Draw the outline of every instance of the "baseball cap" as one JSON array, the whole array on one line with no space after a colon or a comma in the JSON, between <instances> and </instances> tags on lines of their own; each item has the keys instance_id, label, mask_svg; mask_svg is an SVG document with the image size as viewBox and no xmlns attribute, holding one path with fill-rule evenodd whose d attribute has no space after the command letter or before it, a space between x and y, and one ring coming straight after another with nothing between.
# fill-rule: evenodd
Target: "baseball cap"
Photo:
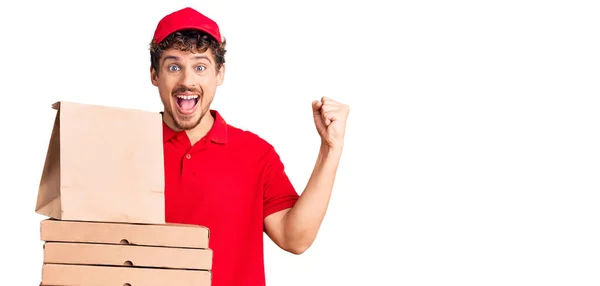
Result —
<instances>
[{"instance_id":1,"label":"baseball cap","mask_svg":"<svg viewBox=\"0 0 600 286\"><path fill-rule=\"evenodd\" d=\"M153 39L156 43L160 43L165 38L172 33L184 29L194 29L203 31L215 38L218 43L222 43L222 39L219 28L216 22L192 8L187 7L171 13L163 17L159 22L156 28Z\"/></svg>"}]
</instances>

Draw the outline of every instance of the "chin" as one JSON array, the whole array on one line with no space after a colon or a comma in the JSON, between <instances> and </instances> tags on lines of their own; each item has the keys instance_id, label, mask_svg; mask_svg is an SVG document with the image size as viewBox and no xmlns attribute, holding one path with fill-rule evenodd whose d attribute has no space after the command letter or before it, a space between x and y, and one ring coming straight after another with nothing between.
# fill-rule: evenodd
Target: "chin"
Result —
<instances>
[{"instance_id":1,"label":"chin","mask_svg":"<svg viewBox=\"0 0 600 286\"><path fill-rule=\"evenodd\" d=\"M196 100L192 99L185 99L177 98L177 95L172 98L174 99L171 103L171 114L173 118L175 124L179 129L186 130L190 130L194 128L199 125L204 113L202 109L201 98L202 97L196 96Z\"/></svg>"},{"instance_id":2,"label":"chin","mask_svg":"<svg viewBox=\"0 0 600 286\"><path fill-rule=\"evenodd\" d=\"M176 111L173 117L175 123L179 129L186 130L190 130L194 128L199 125L203 116L202 112L199 110L192 114L178 114Z\"/></svg>"}]
</instances>

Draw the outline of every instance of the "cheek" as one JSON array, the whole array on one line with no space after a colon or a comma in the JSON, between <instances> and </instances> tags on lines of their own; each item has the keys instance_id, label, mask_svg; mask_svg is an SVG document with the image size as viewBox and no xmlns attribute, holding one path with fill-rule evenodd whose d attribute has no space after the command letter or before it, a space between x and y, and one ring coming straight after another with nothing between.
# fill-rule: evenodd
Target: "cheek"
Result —
<instances>
[{"instance_id":1,"label":"cheek","mask_svg":"<svg viewBox=\"0 0 600 286\"><path fill-rule=\"evenodd\" d=\"M217 83L216 78L212 77L208 77L200 79L200 85L206 97L213 97L215 92L216 84Z\"/></svg>"},{"instance_id":2,"label":"cheek","mask_svg":"<svg viewBox=\"0 0 600 286\"><path fill-rule=\"evenodd\" d=\"M159 93L160 97L163 102L163 103L167 104L172 101L171 90L163 86L159 87Z\"/></svg>"},{"instance_id":3,"label":"cheek","mask_svg":"<svg viewBox=\"0 0 600 286\"><path fill-rule=\"evenodd\" d=\"M215 93L215 88L213 84L208 84L210 85L203 85L202 87L204 95L204 97L208 99L212 99L214 97Z\"/></svg>"},{"instance_id":4,"label":"cheek","mask_svg":"<svg viewBox=\"0 0 600 286\"><path fill-rule=\"evenodd\" d=\"M171 93L174 85L172 83L168 78L163 78L158 81L158 88L161 94L161 96L170 96Z\"/></svg>"}]
</instances>

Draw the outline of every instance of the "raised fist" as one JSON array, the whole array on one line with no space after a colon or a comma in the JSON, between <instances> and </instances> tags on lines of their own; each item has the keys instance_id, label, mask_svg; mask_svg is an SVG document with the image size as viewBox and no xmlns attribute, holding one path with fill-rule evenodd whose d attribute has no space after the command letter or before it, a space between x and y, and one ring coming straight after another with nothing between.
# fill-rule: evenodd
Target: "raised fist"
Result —
<instances>
[{"instance_id":1,"label":"raised fist","mask_svg":"<svg viewBox=\"0 0 600 286\"><path fill-rule=\"evenodd\" d=\"M322 139L322 143L333 149L342 148L345 134L346 122L349 112L349 106L338 102L327 97L322 97L321 100L313 101L312 105L314 121L318 132Z\"/></svg>"}]
</instances>

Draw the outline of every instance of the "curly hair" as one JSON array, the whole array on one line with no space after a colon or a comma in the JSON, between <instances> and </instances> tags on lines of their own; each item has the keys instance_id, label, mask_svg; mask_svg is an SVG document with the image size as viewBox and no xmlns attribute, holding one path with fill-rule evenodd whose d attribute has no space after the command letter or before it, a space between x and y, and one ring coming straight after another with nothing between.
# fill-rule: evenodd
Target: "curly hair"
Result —
<instances>
[{"instance_id":1,"label":"curly hair","mask_svg":"<svg viewBox=\"0 0 600 286\"><path fill-rule=\"evenodd\" d=\"M178 31L171 34L159 43L152 41L150 45L150 53L151 67L158 73L160 64L160 60L165 50L173 48L183 51L187 51L197 53L202 53L209 49L210 49L216 61L216 71L219 71L222 66L225 62L226 42L224 39L221 44L217 42L213 37L206 33L198 30L190 30L192 29Z\"/></svg>"}]
</instances>

